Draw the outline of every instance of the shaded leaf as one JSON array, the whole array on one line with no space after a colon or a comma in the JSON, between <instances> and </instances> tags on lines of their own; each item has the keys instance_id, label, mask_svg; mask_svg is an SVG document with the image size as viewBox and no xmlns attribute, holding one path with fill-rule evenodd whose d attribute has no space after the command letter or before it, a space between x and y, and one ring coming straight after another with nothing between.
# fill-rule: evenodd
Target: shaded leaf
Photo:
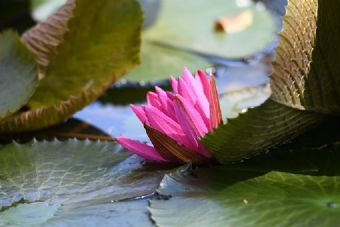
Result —
<instances>
[{"instance_id":1,"label":"shaded leaf","mask_svg":"<svg viewBox=\"0 0 340 227\"><path fill-rule=\"evenodd\" d=\"M20 40L19 36L15 33L11 31L7 31L0 34L0 110L0 121L20 109L24 105L26 104L36 89L38 81L37 74L37 68L34 57Z\"/></svg>"},{"instance_id":2,"label":"shaded leaf","mask_svg":"<svg viewBox=\"0 0 340 227\"><path fill-rule=\"evenodd\" d=\"M30 111L17 115L0 124L0 132L14 132L40 129L57 123L75 112L99 97L105 89L118 79L131 68L139 62L139 47L140 39L139 35L141 24L141 11L138 3L130 0L106 1L95 2L86 0L77 1L69 0L65 6L75 4L75 9L72 11L58 11L54 16L59 14L74 15L67 23L68 30L63 37L63 41L57 48L57 54L49 64L48 67L46 77L40 81L40 85L36 92L29 102ZM42 27L33 28L32 33L37 29L44 28ZM45 32L55 34L48 30ZM63 20L62 17L56 17ZM125 23L121 23L123 19Z\"/></svg>"},{"instance_id":3,"label":"shaded leaf","mask_svg":"<svg viewBox=\"0 0 340 227\"><path fill-rule=\"evenodd\" d=\"M0 144L7 144L13 141L17 141L20 143L25 143L30 141L35 138L39 140L53 140L56 138L60 140L75 139L84 140L88 139L94 141L114 141L113 137L92 125L91 125L86 122L73 118L71 118L57 125L44 129L36 131L24 132L25 133L6 134L0 135Z\"/></svg>"},{"instance_id":4,"label":"shaded leaf","mask_svg":"<svg viewBox=\"0 0 340 227\"><path fill-rule=\"evenodd\" d=\"M340 18L337 16L340 9L340 1L324 1L310 0L304 1L290 0L287 9L287 14L284 18L284 27L280 37L280 44L276 51L276 60L274 64L274 72L271 78L271 83L273 91L273 100L294 108L303 109L327 113L340 111L340 96L338 88L340 84L338 61L340 57L340 47L335 45L338 41L337 37L340 35Z\"/></svg>"},{"instance_id":5,"label":"shaded leaf","mask_svg":"<svg viewBox=\"0 0 340 227\"><path fill-rule=\"evenodd\" d=\"M114 202L119 200L153 193L161 178L163 171L156 171L148 167L144 167L140 164L141 160L135 156L130 157L128 153L120 151L119 147L115 143L95 142L70 140L66 142L33 142L25 145L11 144L0 148L0 226L16 225L21 226L126 226L153 226L146 212L146 201L135 200L123 202Z\"/></svg>"},{"instance_id":6,"label":"shaded leaf","mask_svg":"<svg viewBox=\"0 0 340 227\"><path fill-rule=\"evenodd\" d=\"M340 198L338 194L340 185L338 184L340 171L338 163L340 156L340 148L338 143L319 150L313 150L309 147L303 150L303 154L285 153L278 157L272 158L266 161L261 160L256 163L249 163L232 166L217 167L197 169L193 171L186 169L182 169L176 173L169 174L164 177L158 190L162 194L173 197L168 201L152 200L149 208L152 218L156 223L158 227L178 227L235 226L242 227L249 226L260 227L271 226L292 227L323 226L328 227L337 226L340 220ZM298 144L303 148L303 144Z\"/></svg>"},{"instance_id":7,"label":"shaded leaf","mask_svg":"<svg viewBox=\"0 0 340 227\"><path fill-rule=\"evenodd\" d=\"M221 126L214 131L206 135L201 141L214 155L219 162L224 163L228 163L242 160L242 159L251 157L267 150L268 149L280 144L291 140L305 131L321 122L325 117L315 113L311 113L293 109L277 103L271 100L268 100L262 105L253 109L248 110L248 112L241 114L238 118L229 120L226 124Z\"/></svg>"},{"instance_id":8,"label":"shaded leaf","mask_svg":"<svg viewBox=\"0 0 340 227\"><path fill-rule=\"evenodd\" d=\"M185 1L175 0L163 0L161 9L157 23L145 31L145 39L167 44L207 55L217 56L227 58L240 58L249 56L263 49L273 38L273 33L275 30L275 22L269 13L264 9L263 5L242 7L237 6L236 1L232 1L216 0L212 1L196 0ZM214 31L215 22L220 18L237 15L249 8L254 15L253 25L241 32L232 34L220 33Z\"/></svg>"},{"instance_id":9,"label":"shaded leaf","mask_svg":"<svg viewBox=\"0 0 340 227\"><path fill-rule=\"evenodd\" d=\"M131 84L125 85L121 85L121 84L113 87L107 90L98 100L100 103L105 104L113 104L119 106L127 106L130 104L141 104L145 102L146 102L146 96L147 92L154 90L153 83L149 85L151 86L144 86L141 84L135 85L137 84L129 85ZM171 88L168 82L166 83L168 84L159 84L159 88L160 87L165 90L170 90ZM125 95L128 94L130 95Z\"/></svg>"}]
</instances>

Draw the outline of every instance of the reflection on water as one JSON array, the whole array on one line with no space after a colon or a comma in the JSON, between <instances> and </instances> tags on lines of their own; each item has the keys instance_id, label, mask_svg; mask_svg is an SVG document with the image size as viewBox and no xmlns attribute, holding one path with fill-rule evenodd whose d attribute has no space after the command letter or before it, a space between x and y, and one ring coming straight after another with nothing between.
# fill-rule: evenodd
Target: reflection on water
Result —
<instances>
[{"instance_id":1,"label":"reflection on water","mask_svg":"<svg viewBox=\"0 0 340 227\"><path fill-rule=\"evenodd\" d=\"M145 133L143 126L137 118L130 109L129 106L117 106L112 104L108 104L104 105L98 102L95 102L87 107L81 111L75 114L74 117L78 119L83 120L93 125L111 135L116 137L122 135L126 136L130 138L137 139L143 141L149 141Z\"/></svg>"}]
</instances>

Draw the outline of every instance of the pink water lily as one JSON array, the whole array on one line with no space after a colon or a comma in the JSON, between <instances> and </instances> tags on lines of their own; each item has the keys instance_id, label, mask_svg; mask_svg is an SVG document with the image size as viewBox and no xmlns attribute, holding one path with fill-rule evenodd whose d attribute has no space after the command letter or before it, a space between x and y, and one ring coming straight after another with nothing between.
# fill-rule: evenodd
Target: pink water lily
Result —
<instances>
[{"instance_id":1,"label":"pink water lily","mask_svg":"<svg viewBox=\"0 0 340 227\"><path fill-rule=\"evenodd\" d=\"M148 92L147 97L147 104L140 106L131 105L131 108L143 124L151 141L154 146L150 145L124 137L119 137L115 140L124 147L134 153L150 161L161 163L186 163L190 162L200 164L208 162L214 159L207 149L200 142L200 138L217 127L223 122L214 78L211 74L210 81L204 71L198 71L194 77L188 70L184 68L183 75L177 79L172 77L170 80L173 92L165 91L157 86L154 92Z\"/></svg>"}]
</instances>

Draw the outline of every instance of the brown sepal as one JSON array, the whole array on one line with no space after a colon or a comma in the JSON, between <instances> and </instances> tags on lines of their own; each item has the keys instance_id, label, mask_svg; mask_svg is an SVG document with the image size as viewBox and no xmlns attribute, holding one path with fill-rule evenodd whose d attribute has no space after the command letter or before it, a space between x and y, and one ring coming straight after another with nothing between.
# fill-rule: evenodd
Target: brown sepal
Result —
<instances>
[{"instance_id":1,"label":"brown sepal","mask_svg":"<svg viewBox=\"0 0 340 227\"><path fill-rule=\"evenodd\" d=\"M145 129L147 134L155 148L164 158L175 163L185 164L186 163L191 163L195 164L200 165L210 162L209 159L196 152L178 144L176 141L164 134L144 124Z\"/></svg>"},{"instance_id":2,"label":"brown sepal","mask_svg":"<svg viewBox=\"0 0 340 227\"><path fill-rule=\"evenodd\" d=\"M219 101L219 98L216 86L216 82L214 76L215 75L210 75L210 93L211 91L210 98L211 96L210 105L210 113L212 126L213 128L217 128L218 126L219 125L223 123L222 114Z\"/></svg>"}]
</instances>

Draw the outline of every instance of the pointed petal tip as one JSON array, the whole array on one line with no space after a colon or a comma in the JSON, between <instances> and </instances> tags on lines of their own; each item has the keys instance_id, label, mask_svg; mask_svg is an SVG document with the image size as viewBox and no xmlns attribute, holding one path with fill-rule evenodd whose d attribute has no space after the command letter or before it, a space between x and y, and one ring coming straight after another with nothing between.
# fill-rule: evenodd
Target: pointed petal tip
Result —
<instances>
[{"instance_id":1,"label":"pointed petal tip","mask_svg":"<svg viewBox=\"0 0 340 227\"><path fill-rule=\"evenodd\" d=\"M170 83L174 93L178 93L178 82L176 78L172 76L170 78Z\"/></svg>"},{"instance_id":2,"label":"pointed petal tip","mask_svg":"<svg viewBox=\"0 0 340 227\"><path fill-rule=\"evenodd\" d=\"M144 109L144 105L140 106L137 106L133 104L130 104L130 107L131 109L142 123L145 124L143 123L148 123L148 122Z\"/></svg>"},{"instance_id":3,"label":"pointed petal tip","mask_svg":"<svg viewBox=\"0 0 340 227\"><path fill-rule=\"evenodd\" d=\"M213 74L211 74L210 77L210 98L211 96L210 103L210 108L211 124L213 129L217 128L222 122L223 124L222 115L222 114L220 106L218 92L217 90L215 78Z\"/></svg>"},{"instance_id":4,"label":"pointed petal tip","mask_svg":"<svg viewBox=\"0 0 340 227\"><path fill-rule=\"evenodd\" d=\"M139 156L150 161L160 163L167 163L170 161L168 161L161 156L153 147L144 143L134 140L128 138L123 136L120 136L115 138L116 142L126 149Z\"/></svg>"}]
</instances>

